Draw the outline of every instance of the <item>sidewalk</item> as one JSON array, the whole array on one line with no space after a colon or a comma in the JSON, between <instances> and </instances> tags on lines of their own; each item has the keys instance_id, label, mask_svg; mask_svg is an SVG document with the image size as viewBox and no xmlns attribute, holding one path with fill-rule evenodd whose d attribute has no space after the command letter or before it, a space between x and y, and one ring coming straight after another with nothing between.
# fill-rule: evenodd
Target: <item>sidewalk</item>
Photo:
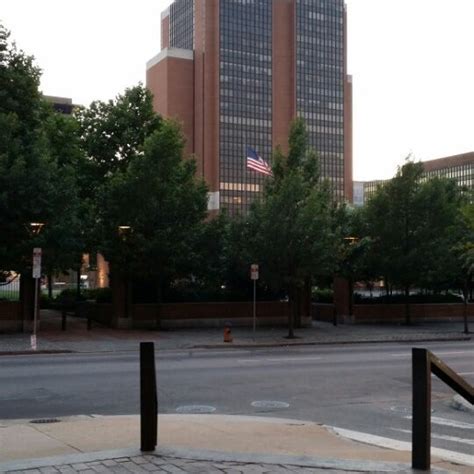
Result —
<instances>
[{"instance_id":1,"label":"sidewalk","mask_svg":"<svg viewBox=\"0 0 474 474\"><path fill-rule=\"evenodd\" d=\"M61 331L61 320L59 312L45 310L41 311L41 325L38 335L38 352L104 352L135 351L139 341L154 341L159 350L241 348L325 344L334 344L392 342L414 342L471 340L470 336L464 335L462 322L440 323L424 323L411 326L397 325L363 325L341 324L337 326L322 322L313 322L313 327L295 330L297 338L290 340L284 338L288 331L284 328L258 328L254 335L252 329L236 327L232 329L233 343L223 343L223 328L163 330L159 331L139 330L120 330L95 326L88 332L85 319L69 317L67 331ZM28 334L0 334L0 355L26 352L30 352L30 338Z\"/></svg>"},{"instance_id":2,"label":"sidewalk","mask_svg":"<svg viewBox=\"0 0 474 474\"><path fill-rule=\"evenodd\" d=\"M396 450L377 447L343 438L332 429L310 422L271 418L216 415L159 415L158 449L153 453L140 453L139 448L139 416L92 417L86 416L66 418L52 424L32 424L25 420L0 422L0 472L56 473L139 472L185 473L190 472L214 473L353 472L410 472L410 452L402 446ZM433 449L432 472L457 472L465 474L473 471L474 456L465 456L473 464L464 466L441 460Z\"/></svg>"}]
</instances>

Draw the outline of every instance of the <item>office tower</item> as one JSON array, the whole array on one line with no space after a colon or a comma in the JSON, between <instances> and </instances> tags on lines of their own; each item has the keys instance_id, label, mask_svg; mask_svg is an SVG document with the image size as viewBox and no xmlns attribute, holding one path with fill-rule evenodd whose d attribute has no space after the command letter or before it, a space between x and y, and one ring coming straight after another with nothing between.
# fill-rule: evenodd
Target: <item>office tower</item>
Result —
<instances>
[{"instance_id":1,"label":"office tower","mask_svg":"<svg viewBox=\"0 0 474 474\"><path fill-rule=\"evenodd\" d=\"M297 116L304 118L308 128L310 143L320 156L322 175L330 180L333 195L336 200L352 199L352 97L351 77L347 76L346 13L344 0L175 0L162 15L162 51L147 63L147 85L154 95L154 107L164 116L177 118L182 124L187 143L186 152L196 156L199 172L205 177L210 189L209 210L227 208L231 214L245 213L262 188L266 179L271 179L246 168L246 149L251 146L265 161L271 161L271 153L278 145L286 152L290 122Z\"/></svg>"}]
</instances>

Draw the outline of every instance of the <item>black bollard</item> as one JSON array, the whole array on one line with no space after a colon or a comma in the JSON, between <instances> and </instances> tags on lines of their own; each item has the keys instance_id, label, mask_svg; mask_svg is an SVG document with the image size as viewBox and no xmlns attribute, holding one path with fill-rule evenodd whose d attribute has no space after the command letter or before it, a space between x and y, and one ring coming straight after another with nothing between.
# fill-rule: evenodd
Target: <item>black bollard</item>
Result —
<instances>
[{"instance_id":1,"label":"black bollard","mask_svg":"<svg viewBox=\"0 0 474 474\"><path fill-rule=\"evenodd\" d=\"M141 451L154 451L157 443L157 423L158 409L156 383L154 344L153 342L142 342L140 345L140 402L141 442Z\"/></svg>"}]
</instances>

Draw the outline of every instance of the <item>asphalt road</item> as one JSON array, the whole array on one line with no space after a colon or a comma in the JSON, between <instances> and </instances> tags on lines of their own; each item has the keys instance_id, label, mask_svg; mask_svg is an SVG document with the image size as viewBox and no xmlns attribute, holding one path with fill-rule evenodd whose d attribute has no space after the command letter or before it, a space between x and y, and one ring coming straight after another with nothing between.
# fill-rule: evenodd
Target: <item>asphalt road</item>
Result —
<instances>
[{"instance_id":1,"label":"asphalt road","mask_svg":"<svg viewBox=\"0 0 474 474\"><path fill-rule=\"evenodd\" d=\"M157 376L160 413L216 411L213 413L268 416L317 421L329 425L410 442L411 386L411 345L406 344L353 345L323 346L251 350L201 351L165 351L157 354ZM139 378L138 353L117 353L16 356L0 356L0 419L34 419L83 414L134 414L139 412ZM432 445L438 447L469 454L474 453L474 414L453 409L450 405L453 393L447 386L433 378ZM432 350L450 366L474 385L474 342L461 342L417 344Z\"/></svg>"}]
</instances>

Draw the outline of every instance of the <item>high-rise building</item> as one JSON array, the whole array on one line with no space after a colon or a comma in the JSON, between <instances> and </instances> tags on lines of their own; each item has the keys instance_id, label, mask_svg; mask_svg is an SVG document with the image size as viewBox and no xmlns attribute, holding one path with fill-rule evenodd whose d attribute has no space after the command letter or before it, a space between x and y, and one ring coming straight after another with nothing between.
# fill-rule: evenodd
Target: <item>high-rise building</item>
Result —
<instances>
[{"instance_id":1,"label":"high-rise building","mask_svg":"<svg viewBox=\"0 0 474 474\"><path fill-rule=\"evenodd\" d=\"M334 198L352 200L352 94L351 77L347 75L346 7L343 0L175 0L162 15L162 51L147 63L147 85L154 95L154 108L164 116L177 118L182 124L187 143L186 151L196 157L199 171L206 179L210 190L209 209L227 208L231 214L245 212L261 190L266 177L246 168L246 149L251 146L265 160L270 161L272 152L278 145L286 152L291 121L296 117L303 117L307 124L311 146L319 153L323 176L330 180Z\"/></svg>"},{"instance_id":2,"label":"high-rise building","mask_svg":"<svg viewBox=\"0 0 474 474\"><path fill-rule=\"evenodd\" d=\"M441 158L429 160L421 162L423 166L423 173L420 180L425 181L435 177L453 179L463 192L473 193L474 189L474 152L468 152L462 154ZM377 180L362 182L354 182L354 186L353 190L354 196L358 195L357 205L362 205L367 203L375 193L379 187L383 186L391 180ZM354 198L354 205L356 203Z\"/></svg>"}]
</instances>

